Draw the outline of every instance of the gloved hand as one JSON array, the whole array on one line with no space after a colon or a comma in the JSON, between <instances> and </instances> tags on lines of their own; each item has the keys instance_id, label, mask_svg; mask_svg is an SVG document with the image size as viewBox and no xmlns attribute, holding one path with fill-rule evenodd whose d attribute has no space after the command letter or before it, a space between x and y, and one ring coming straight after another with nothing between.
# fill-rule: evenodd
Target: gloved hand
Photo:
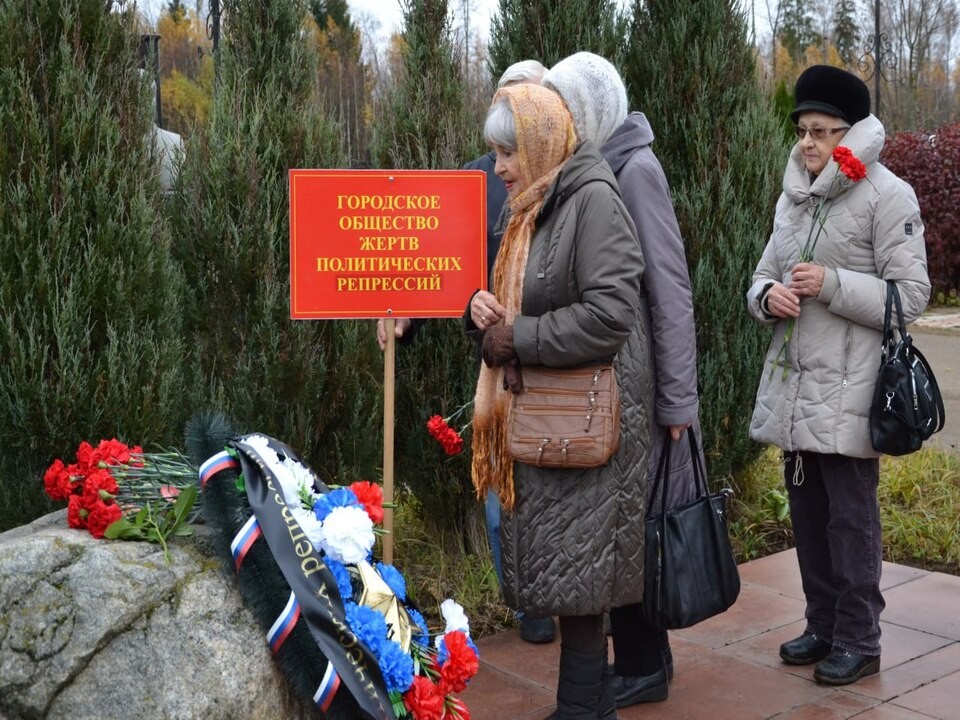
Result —
<instances>
[{"instance_id":1,"label":"gloved hand","mask_svg":"<svg viewBox=\"0 0 960 720\"><path fill-rule=\"evenodd\" d=\"M481 353L484 363L489 367L498 367L504 365L511 360L516 359L516 355L513 340L513 330L512 325L498 324L488 329L484 334Z\"/></svg>"},{"instance_id":2,"label":"gloved hand","mask_svg":"<svg viewBox=\"0 0 960 720\"><path fill-rule=\"evenodd\" d=\"M518 361L515 358L503 366L504 375L503 380L503 390L509 390L514 394L520 394L523 388L523 384L521 368Z\"/></svg>"}]
</instances>

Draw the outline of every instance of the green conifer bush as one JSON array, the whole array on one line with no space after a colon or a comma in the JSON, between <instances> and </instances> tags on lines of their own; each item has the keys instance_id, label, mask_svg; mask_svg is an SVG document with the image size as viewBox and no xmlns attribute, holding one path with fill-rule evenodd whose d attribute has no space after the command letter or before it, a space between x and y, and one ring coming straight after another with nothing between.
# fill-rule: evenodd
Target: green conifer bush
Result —
<instances>
[{"instance_id":1,"label":"green conifer bush","mask_svg":"<svg viewBox=\"0 0 960 720\"><path fill-rule=\"evenodd\" d=\"M737 3L731 0L636 0L633 5L633 28L625 74L633 108L646 112L657 138L653 146L669 179L686 248L693 286L697 331L701 418L711 476L720 477L737 472L757 456L762 447L748 439L748 428L769 333L752 320L745 310L745 293L772 226L772 220L788 150L778 118L756 80L754 55L747 36L747 23Z\"/></svg>"},{"instance_id":2,"label":"green conifer bush","mask_svg":"<svg viewBox=\"0 0 960 720\"><path fill-rule=\"evenodd\" d=\"M54 457L71 457L80 441L116 437L133 444L173 443L184 422L183 401L191 386L181 329L183 280L170 257L170 234L160 212L159 166L147 138L151 126L149 92L136 64L137 39L131 13L110 11L102 0L37 0L28 4L0 2L0 183L0 446L0 530L23 523L49 510L41 480L43 470Z\"/></svg>"},{"instance_id":3,"label":"green conifer bush","mask_svg":"<svg viewBox=\"0 0 960 720\"><path fill-rule=\"evenodd\" d=\"M382 367L371 321L292 321L290 316L288 171L299 168L334 168L343 166L337 127L322 109L323 78L317 75L317 57L301 29L306 5L295 0L225 0L225 25L210 125L197 131L187 143L176 196L169 206L177 253L189 285L188 332L206 388L192 409L211 408L225 412L242 432L261 431L285 441L328 482L379 479L382 378L372 369Z\"/></svg>"},{"instance_id":4,"label":"green conifer bush","mask_svg":"<svg viewBox=\"0 0 960 720\"><path fill-rule=\"evenodd\" d=\"M426 522L465 531L479 515L470 477L469 435L464 453L448 458L427 431L425 422L436 413L446 417L473 398L477 372L475 348L464 332L462 322L454 320L431 320L421 328L412 344L397 348L396 453L397 488L407 487L416 498ZM378 112L379 121L374 130L374 166L416 169L455 169L483 152L480 124L470 115L459 54L452 40L447 1L404 0L404 50L402 72Z\"/></svg>"}]
</instances>

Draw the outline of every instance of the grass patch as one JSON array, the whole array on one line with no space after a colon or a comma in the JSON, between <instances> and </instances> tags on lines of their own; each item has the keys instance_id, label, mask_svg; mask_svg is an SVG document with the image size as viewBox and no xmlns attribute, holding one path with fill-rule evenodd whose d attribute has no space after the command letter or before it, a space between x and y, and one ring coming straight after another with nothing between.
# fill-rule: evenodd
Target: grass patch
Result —
<instances>
[{"instance_id":1,"label":"grass patch","mask_svg":"<svg viewBox=\"0 0 960 720\"><path fill-rule=\"evenodd\" d=\"M513 612L503 603L493 563L484 533L480 532L482 539L472 542L480 548L473 553L466 549L467 542L462 534L429 526L423 521L423 514L412 495L406 495L397 502L399 506L395 511L395 532L394 563L406 578L408 595L416 602L432 633L444 630L439 604L450 597L462 606L470 622L471 636L475 639L501 631L516 624ZM478 513L483 514L478 503Z\"/></svg>"},{"instance_id":2,"label":"grass patch","mask_svg":"<svg viewBox=\"0 0 960 720\"><path fill-rule=\"evenodd\" d=\"M884 558L892 562L960 576L960 543L956 542L960 534L960 455L934 447L930 447L911 455L899 458L885 457L881 462L881 482L879 491L884 541Z\"/></svg>"}]
</instances>

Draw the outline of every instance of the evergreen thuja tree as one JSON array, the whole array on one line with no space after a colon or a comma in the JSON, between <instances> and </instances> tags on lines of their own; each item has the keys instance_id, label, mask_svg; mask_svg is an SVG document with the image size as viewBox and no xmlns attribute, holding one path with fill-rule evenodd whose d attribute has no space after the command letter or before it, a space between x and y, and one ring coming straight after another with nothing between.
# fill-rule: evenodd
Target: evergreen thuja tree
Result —
<instances>
[{"instance_id":1,"label":"evergreen thuja tree","mask_svg":"<svg viewBox=\"0 0 960 720\"><path fill-rule=\"evenodd\" d=\"M221 45L220 70L209 126L200 129L188 140L176 196L168 208L175 227L177 254L190 281L189 334L207 390L191 402L191 410L209 406L230 416L240 431L261 431L288 443L327 482L376 478L381 451L376 439L381 429L380 382L371 369L381 363L372 324L355 321L294 321L290 319L288 171L295 168L337 168L343 164L336 127L323 110L315 49L301 28L307 9L294 0L225 0L224 15L229 18Z\"/></svg>"},{"instance_id":2,"label":"evergreen thuja tree","mask_svg":"<svg viewBox=\"0 0 960 720\"><path fill-rule=\"evenodd\" d=\"M490 62L492 78L498 78L512 63L526 59L537 59L548 68L560 60L578 51L589 51L607 58L619 68L625 47L626 20L618 11L616 0L500 0L498 12L491 21Z\"/></svg>"},{"instance_id":3,"label":"evergreen thuja tree","mask_svg":"<svg viewBox=\"0 0 960 720\"><path fill-rule=\"evenodd\" d=\"M182 394L188 390L181 333L182 280L169 255L169 233L160 214L159 169L149 141L150 100L137 66L133 16L109 12L103 0L37 0L28 4L0 2L0 122L5 129L0 140L0 415L0 531L47 511L41 482L42 468L58 456L69 462L80 441L114 437L145 446L173 443L182 427Z\"/></svg>"},{"instance_id":4,"label":"evergreen thuja tree","mask_svg":"<svg viewBox=\"0 0 960 720\"><path fill-rule=\"evenodd\" d=\"M428 524L458 532L472 530L479 515L470 477L469 451L449 459L426 430L426 422L434 413L446 416L473 399L477 372L475 349L459 320L431 320L421 327L412 345L397 348L396 452L397 486L409 488L423 511L421 515ZM379 110L375 131L374 164L378 167L417 169L454 169L483 152L480 126L470 114L459 52L452 37L446 0L405 0L402 66L396 81Z\"/></svg>"},{"instance_id":5,"label":"evergreen thuja tree","mask_svg":"<svg viewBox=\"0 0 960 720\"><path fill-rule=\"evenodd\" d=\"M733 0L639 0L633 4L632 44L626 72L632 107L646 112L657 138L653 146L668 176L686 249L693 289L697 331L701 418L711 475L719 477L735 473L756 457L760 447L748 439L748 426L769 335L745 311L745 293L772 226L773 213L788 148L775 112L757 83L753 50L747 39L747 24Z\"/></svg>"}]
</instances>

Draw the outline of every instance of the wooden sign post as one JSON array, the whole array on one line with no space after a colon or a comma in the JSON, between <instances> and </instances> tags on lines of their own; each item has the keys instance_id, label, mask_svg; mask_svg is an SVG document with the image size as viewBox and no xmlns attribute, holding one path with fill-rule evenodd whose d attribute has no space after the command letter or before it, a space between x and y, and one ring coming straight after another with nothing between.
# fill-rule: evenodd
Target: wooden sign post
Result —
<instances>
[{"instance_id":1,"label":"wooden sign post","mask_svg":"<svg viewBox=\"0 0 960 720\"><path fill-rule=\"evenodd\" d=\"M385 170L290 170L290 227L291 319L330 319L387 318L387 345L384 355L384 457L383 478L385 502L393 503L393 455L395 347L394 326L396 318L460 317L475 290L486 287L486 175L483 171ZM392 563L393 512L385 508L383 562Z\"/></svg>"}]
</instances>

